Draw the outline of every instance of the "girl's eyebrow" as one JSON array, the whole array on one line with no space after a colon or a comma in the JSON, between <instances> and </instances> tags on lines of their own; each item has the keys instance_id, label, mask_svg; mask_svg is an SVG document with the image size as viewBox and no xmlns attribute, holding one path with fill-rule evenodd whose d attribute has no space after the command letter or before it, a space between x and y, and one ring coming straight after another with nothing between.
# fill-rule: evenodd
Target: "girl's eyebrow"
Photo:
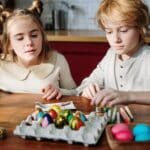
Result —
<instances>
[{"instance_id":1,"label":"girl's eyebrow","mask_svg":"<svg viewBox=\"0 0 150 150\"><path fill-rule=\"evenodd\" d=\"M38 29L34 29L29 32L31 33L36 32L40 32L39 31ZM22 33L18 33L13 36L20 36L24 34Z\"/></svg>"},{"instance_id":2,"label":"girl's eyebrow","mask_svg":"<svg viewBox=\"0 0 150 150\"><path fill-rule=\"evenodd\" d=\"M39 32L39 29L34 29L30 31L31 33L34 32Z\"/></svg>"}]
</instances>

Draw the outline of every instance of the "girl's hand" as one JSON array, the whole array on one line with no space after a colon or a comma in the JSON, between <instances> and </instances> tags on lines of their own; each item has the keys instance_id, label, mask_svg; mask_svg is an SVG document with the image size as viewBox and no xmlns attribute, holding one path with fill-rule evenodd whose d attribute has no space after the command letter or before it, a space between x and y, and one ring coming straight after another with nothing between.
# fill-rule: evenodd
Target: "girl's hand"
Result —
<instances>
[{"instance_id":1,"label":"girl's hand","mask_svg":"<svg viewBox=\"0 0 150 150\"><path fill-rule=\"evenodd\" d=\"M96 94L96 93L100 91L100 88L98 84L96 83L92 84L91 84L86 88L84 89L81 95L81 96L85 97L89 99L92 99Z\"/></svg>"},{"instance_id":2,"label":"girl's hand","mask_svg":"<svg viewBox=\"0 0 150 150\"><path fill-rule=\"evenodd\" d=\"M62 94L60 90L54 86L50 84L49 85L42 89L43 94L44 94L42 98L48 100L50 100L54 98L59 99L61 98Z\"/></svg>"},{"instance_id":3,"label":"girl's hand","mask_svg":"<svg viewBox=\"0 0 150 150\"><path fill-rule=\"evenodd\" d=\"M124 92L112 89L104 89L100 91L92 98L91 104L94 105L99 105L99 103L101 107L102 105L102 107L106 105L110 106L110 107L117 104L129 104L130 100L130 96L128 92Z\"/></svg>"}]
</instances>

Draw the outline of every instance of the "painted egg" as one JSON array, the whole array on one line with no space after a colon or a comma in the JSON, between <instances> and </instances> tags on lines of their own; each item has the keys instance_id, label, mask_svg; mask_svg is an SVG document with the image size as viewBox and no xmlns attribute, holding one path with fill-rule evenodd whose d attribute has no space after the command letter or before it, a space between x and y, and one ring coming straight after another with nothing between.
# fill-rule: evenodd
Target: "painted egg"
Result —
<instances>
[{"instance_id":1,"label":"painted egg","mask_svg":"<svg viewBox=\"0 0 150 150\"><path fill-rule=\"evenodd\" d=\"M83 122L87 121L87 120L86 116L82 113L80 113L80 118Z\"/></svg>"},{"instance_id":2,"label":"painted egg","mask_svg":"<svg viewBox=\"0 0 150 150\"><path fill-rule=\"evenodd\" d=\"M135 141L137 142L144 141L150 141L150 133L143 133L145 134L140 134L135 137Z\"/></svg>"},{"instance_id":3,"label":"painted egg","mask_svg":"<svg viewBox=\"0 0 150 150\"><path fill-rule=\"evenodd\" d=\"M84 126L84 124L81 119L78 118L78 117L74 117L70 120L69 124L70 128L74 130L76 130L80 129L81 126Z\"/></svg>"},{"instance_id":4,"label":"painted egg","mask_svg":"<svg viewBox=\"0 0 150 150\"><path fill-rule=\"evenodd\" d=\"M138 134L149 133L150 133L150 126L146 124L137 124L133 129L132 131L134 136L137 136Z\"/></svg>"},{"instance_id":5,"label":"painted egg","mask_svg":"<svg viewBox=\"0 0 150 150\"><path fill-rule=\"evenodd\" d=\"M54 121L57 117L57 113L54 109L50 109L48 113L51 117Z\"/></svg>"},{"instance_id":6,"label":"painted egg","mask_svg":"<svg viewBox=\"0 0 150 150\"><path fill-rule=\"evenodd\" d=\"M129 131L128 125L124 123L117 123L119 124L115 124L112 128L111 130L113 135L114 135L120 132L121 131Z\"/></svg>"},{"instance_id":7,"label":"painted egg","mask_svg":"<svg viewBox=\"0 0 150 150\"><path fill-rule=\"evenodd\" d=\"M50 115L49 114L45 114L43 117L43 118L41 123L42 127L46 128L50 123L53 123L53 121Z\"/></svg>"},{"instance_id":8,"label":"painted egg","mask_svg":"<svg viewBox=\"0 0 150 150\"><path fill-rule=\"evenodd\" d=\"M58 128L63 128L64 125L67 124L65 118L62 116L57 116L56 120L55 121L55 126Z\"/></svg>"},{"instance_id":9,"label":"painted egg","mask_svg":"<svg viewBox=\"0 0 150 150\"><path fill-rule=\"evenodd\" d=\"M87 119L85 115L81 112L80 111L76 111L75 116L79 118L84 122L88 120Z\"/></svg>"},{"instance_id":10,"label":"painted egg","mask_svg":"<svg viewBox=\"0 0 150 150\"><path fill-rule=\"evenodd\" d=\"M51 109L55 110L57 113L57 115L59 115L61 111L62 111L60 106L56 105L52 105Z\"/></svg>"},{"instance_id":11,"label":"painted egg","mask_svg":"<svg viewBox=\"0 0 150 150\"><path fill-rule=\"evenodd\" d=\"M67 121L70 122L70 120L74 117L73 114L69 114L67 117Z\"/></svg>"},{"instance_id":12,"label":"painted egg","mask_svg":"<svg viewBox=\"0 0 150 150\"><path fill-rule=\"evenodd\" d=\"M68 116L73 113L70 111L72 110L64 109L66 110L62 110L60 114L62 116L67 120Z\"/></svg>"},{"instance_id":13,"label":"painted egg","mask_svg":"<svg viewBox=\"0 0 150 150\"><path fill-rule=\"evenodd\" d=\"M133 140L133 135L131 131L128 130L124 131L126 130L122 131L121 131L116 134L115 135L115 139L122 142L128 142Z\"/></svg>"}]
</instances>

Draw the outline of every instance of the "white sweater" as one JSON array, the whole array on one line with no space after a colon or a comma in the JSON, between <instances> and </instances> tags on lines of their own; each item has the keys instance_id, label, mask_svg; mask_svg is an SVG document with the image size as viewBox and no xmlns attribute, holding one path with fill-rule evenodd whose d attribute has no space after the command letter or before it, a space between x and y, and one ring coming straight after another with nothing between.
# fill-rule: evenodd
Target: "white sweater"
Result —
<instances>
[{"instance_id":1,"label":"white sweater","mask_svg":"<svg viewBox=\"0 0 150 150\"><path fill-rule=\"evenodd\" d=\"M150 91L150 47L145 45L140 48L130 59L123 61L119 60L117 54L111 49L109 49L107 53L102 60L93 71L90 75L90 76L84 79L81 84L77 89L78 93L82 92L82 90L90 84L93 83L99 83L99 85L104 87L105 88L111 88L120 90L125 91Z\"/></svg>"},{"instance_id":2,"label":"white sweater","mask_svg":"<svg viewBox=\"0 0 150 150\"><path fill-rule=\"evenodd\" d=\"M24 68L9 60L0 60L0 89L11 92L16 93L36 93L41 94L41 89L49 84L52 84L61 89L65 95L72 94L74 93L74 89L69 91L66 89L72 89L76 86L70 72L69 66L64 56L60 54L57 52L53 52L48 62L40 64L41 65L35 65L29 68Z\"/></svg>"}]
</instances>

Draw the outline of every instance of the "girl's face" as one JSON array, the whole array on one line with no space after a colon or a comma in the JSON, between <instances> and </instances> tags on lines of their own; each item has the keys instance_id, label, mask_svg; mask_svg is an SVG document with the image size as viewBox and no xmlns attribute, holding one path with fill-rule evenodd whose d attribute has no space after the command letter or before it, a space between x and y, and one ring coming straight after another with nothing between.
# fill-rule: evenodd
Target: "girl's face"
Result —
<instances>
[{"instance_id":1,"label":"girl's face","mask_svg":"<svg viewBox=\"0 0 150 150\"><path fill-rule=\"evenodd\" d=\"M27 67L38 64L39 62L39 54L41 53L42 49L42 35L40 30L38 26L32 19L28 18L19 18L9 24L8 25L8 30L10 38L10 46L13 50L17 56L17 59L19 64Z\"/></svg>"},{"instance_id":2,"label":"girl's face","mask_svg":"<svg viewBox=\"0 0 150 150\"><path fill-rule=\"evenodd\" d=\"M107 22L105 25L105 27L106 37L112 49L119 55L122 60L125 60L131 57L138 49L138 48L140 41L140 33L138 29L133 25L125 25L121 23Z\"/></svg>"}]
</instances>

